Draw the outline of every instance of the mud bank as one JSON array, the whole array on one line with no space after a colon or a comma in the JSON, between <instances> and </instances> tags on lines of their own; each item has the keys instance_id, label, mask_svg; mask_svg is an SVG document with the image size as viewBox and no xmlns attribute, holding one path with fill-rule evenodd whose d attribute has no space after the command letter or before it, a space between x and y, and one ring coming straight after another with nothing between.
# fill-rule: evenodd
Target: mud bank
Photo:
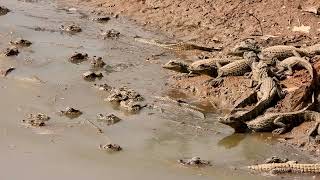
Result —
<instances>
[{"instance_id":1,"label":"mud bank","mask_svg":"<svg viewBox=\"0 0 320 180\"><path fill-rule=\"evenodd\" d=\"M155 30L159 30L176 39L194 41L208 45L220 45L224 47L231 46L243 39L252 36L258 36L263 35L265 39L269 36L279 36L279 42L283 36L289 38L283 41L288 44L293 43L300 43L302 39L306 39L307 43L319 39L319 30L318 17L314 14L302 11L311 7L316 8L319 6L319 2L315 0L299 1L279 1L273 0L269 1L259 0L254 0L244 1L240 0L226 1L222 0L214 1L210 1L202 0L197 2L189 0L185 1L181 0L172 1L168 0L161 1L151 0L132 0L128 1L124 0L115 2L110 0L93 0L89 1L77 0L58 0L62 2L68 2L70 6L79 5L84 5L91 8L92 12L104 14L105 13L127 16L148 27ZM298 27L311 26L308 34L293 31L295 26ZM301 34L305 38L293 39L297 34Z\"/></svg>"}]
</instances>

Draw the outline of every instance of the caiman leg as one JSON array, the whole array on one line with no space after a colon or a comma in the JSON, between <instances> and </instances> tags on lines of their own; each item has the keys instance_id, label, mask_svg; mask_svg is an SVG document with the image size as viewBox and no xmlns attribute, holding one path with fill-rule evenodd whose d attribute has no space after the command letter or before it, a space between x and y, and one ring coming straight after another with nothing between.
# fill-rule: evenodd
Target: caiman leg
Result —
<instances>
[{"instance_id":1,"label":"caiman leg","mask_svg":"<svg viewBox=\"0 0 320 180\"><path fill-rule=\"evenodd\" d=\"M214 87L218 87L221 83L222 85L222 82L225 80L221 77L218 77L216 78L211 81L211 85Z\"/></svg>"},{"instance_id":2,"label":"caiman leg","mask_svg":"<svg viewBox=\"0 0 320 180\"><path fill-rule=\"evenodd\" d=\"M287 132L288 128L287 125L280 121L283 119L281 117L277 117L274 121L273 123L281 128L278 128L272 131L272 134L277 135L282 134L286 132Z\"/></svg>"},{"instance_id":3,"label":"caiman leg","mask_svg":"<svg viewBox=\"0 0 320 180\"><path fill-rule=\"evenodd\" d=\"M288 65L287 68L287 72L286 70L285 75L290 76L294 75L293 74L293 71L292 66ZM279 74L283 72L284 70L285 72L285 67L278 68L281 69L276 72L278 74Z\"/></svg>"},{"instance_id":4,"label":"caiman leg","mask_svg":"<svg viewBox=\"0 0 320 180\"><path fill-rule=\"evenodd\" d=\"M222 66L220 62L216 62L216 65L219 70Z\"/></svg>"},{"instance_id":5,"label":"caiman leg","mask_svg":"<svg viewBox=\"0 0 320 180\"><path fill-rule=\"evenodd\" d=\"M212 79L208 81L209 85L214 86L212 87L217 87L221 84L223 83L224 79L220 77L221 78L218 78Z\"/></svg>"},{"instance_id":6,"label":"caiman leg","mask_svg":"<svg viewBox=\"0 0 320 180\"><path fill-rule=\"evenodd\" d=\"M316 141L318 143L320 140L320 122L316 122L314 126L312 127L308 133L308 139L309 143L310 143L312 139Z\"/></svg>"},{"instance_id":7,"label":"caiman leg","mask_svg":"<svg viewBox=\"0 0 320 180\"><path fill-rule=\"evenodd\" d=\"M301 56L297 51L293 50L292 51L292 52L294 56L301 57Z\"/></svg>"}]
</instances>

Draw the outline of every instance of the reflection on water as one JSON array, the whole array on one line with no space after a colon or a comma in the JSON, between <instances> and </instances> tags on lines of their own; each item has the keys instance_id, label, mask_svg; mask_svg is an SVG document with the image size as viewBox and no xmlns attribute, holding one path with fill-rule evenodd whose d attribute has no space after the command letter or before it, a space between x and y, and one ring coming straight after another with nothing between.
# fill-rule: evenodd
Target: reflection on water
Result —
<instances>
[{"instance_id":1,"label":"reflection on water","mask_svg":"<svg viewBox=\"0 0 320 180\"><path fill-rule=\"evenodd\" d=\"M239 145L240 142L244 140L247 135L245 134L233 134L228 136L227 136L222 139L218 142L218 146L222 146L227 149L231 149Z\"/></svg>"}]
</instances>

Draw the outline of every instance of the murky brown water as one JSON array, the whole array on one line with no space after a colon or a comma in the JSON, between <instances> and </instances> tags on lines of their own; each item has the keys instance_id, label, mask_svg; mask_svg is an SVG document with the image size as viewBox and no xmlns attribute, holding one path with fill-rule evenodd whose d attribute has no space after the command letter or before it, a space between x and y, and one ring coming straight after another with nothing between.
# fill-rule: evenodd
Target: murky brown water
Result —
<instances>
[{"instance_id":1,"label":"murky brown water","mask_svg":"<svg viewBox=\"0 0 320 180\"><path fill-rule=\"evenodd\" d=\"M9 0L0 0L0 3L13 11L5 16L0 16L0 49L6 48L9 41L21 36L33 42L31 47L22 49L18 57L0 57L0 69L11 66L18 68L0 81L1 96L0 107L1 111L0 144L0 150L1 168L0 179L110 179L224 179L265 179L269 178L253 175L239 168L264 159L273 155L277 155L299 160L307 158L293 150L275 144L265 135L231 135L232 130L215 122L215 115L209 113L206 119L202 120L187 113L169 108L162 113L148 114L155 111L146 109L135 115L129 115L118 110L103 101L104 94L91 87L93 83L82 80L81 74L89 69L89 64L85 62L79 65L69 63L67 59L74 51L85 52L92 56L101 56L110 67L124 67L110 73L104 73L105 77L96 82L105 82L113 86L119 87L125 85L138 91L151 103L153 96L159 96L173 93L167 91L164 84L168 74L165 70L161 69L160 64L173 57L171 53L158 48L134 42L133 37L136 35L161 38L159 34L147 32L133 24L122 19L112 20L105 24L99 24L83 18L83 14L63 10L52 0L23 1ZM52 117L47 126L40 129L34 129L26 128L20 124L25 115L34 112L44 112ZM213 161L212 167L202 169L181 167L175 162L178 158L197 156ZM95 118L97 113L113 113L125 120L112 126L107 126L96 123ZM56 112L68 106L80 108L85 114L78 119L71 120L58 116ZM81 25L84 31L73 36L50 30L58 30L59 26L67 22L74 22ZM118 40L102 40L97 36L100 29L112 29L120 31L122 35ZM97 146L111 141L121 145L124 151L110 154L99 151ZM89 125L83 119L90 119L103 128L106 134L100 135ZM165 55L151 61L145 60L164 51ZM34 31L35 26L45 28L50 31ZM195 126L208 127L210 131L203 131ZM35 77L40 79L46 83L36 83ZM311 179L311 176L300 177L296 178ZM186 122L185 126L177 122Z\"/></svg>"}]
</instances>

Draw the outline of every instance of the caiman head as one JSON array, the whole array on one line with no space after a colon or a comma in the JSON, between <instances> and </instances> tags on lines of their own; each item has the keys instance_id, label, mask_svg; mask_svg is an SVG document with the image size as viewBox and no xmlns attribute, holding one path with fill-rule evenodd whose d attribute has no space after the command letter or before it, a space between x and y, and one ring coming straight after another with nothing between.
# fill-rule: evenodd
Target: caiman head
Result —
<instances>
[{"instance_id":1,"label":"caiman head","mask_svg":"<svg viewBox=\"0 0 320 180\"><path fill-rule=\"evenodd\" d=\"M185 63L180 61L174 60L170 60L170 61L166 63L163 65L161 66L164 68L179 72L186 73L188 73L189 72L188 67L189 66Z\"/></svg>"},{"instance_id":2,"label":"caiman head","mask_svg":"<svg viewBox=\"0 0 320 180\"><path fill-rule=\"evenodd\" d=\"M257 42L253 39L251 38L247 38L249 39L246 39L242 41L233 48L228 54L231 55L235 55L239 56L243 55L244 52L252 51L256 53L259 53L261 51L260 47L259 47Z\"/></svg>"},{"instance_id":3,"label":"caiman head","mask_svg":"<svg viewBox=\"0 0 320 180\"><path fill-rule=\"evenodd\" d=\"M218 122L222 123L223 124L227 125L234 129L235 133L243 133L248 131L249 130L246 124L247 123L245 123L240 120L235 116L233 115L228 115L230 116L220 117L219 116Z\"/></svg>"}]
</instances>

